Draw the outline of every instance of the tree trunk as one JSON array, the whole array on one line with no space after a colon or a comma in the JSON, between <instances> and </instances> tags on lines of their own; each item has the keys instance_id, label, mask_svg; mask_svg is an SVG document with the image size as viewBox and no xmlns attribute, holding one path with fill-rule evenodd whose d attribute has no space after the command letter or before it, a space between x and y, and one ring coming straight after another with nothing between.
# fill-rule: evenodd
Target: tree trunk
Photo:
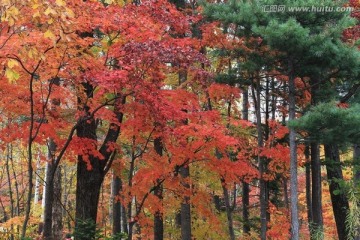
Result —
<instances>
[{"instance_id":1,"label":"tree trunk","mask_svg":"<svg viewBox=\"0 0 360 240\"><path fill-rule=\"evenodd\" d=\"M182 203L181 204L181 240L191 240L191 235L192 237L191 230L191 207L189 201L190 201L190 197L189 196L185 196ZM186 182L190 176L190 173L189 166L185 166L180 168L179 172L181 176L182 180L182 185L186 188L190 188L190 184Z\"/></svg>"},{"instance_id":2,"label":"tree trunk","mask_svg":"<svg viewBox=\"0 0 360 240\"><path fill-rule=\"evenodd\" d=\"M261 225L260 236L261 240L266 240L267 225L268 219L267 210L268 206L267 195L266 182L263 178L263 174L266 172L266 168L263 157L258 156L258 160L260 179L259 178L260 192L260 221ZM261 97L260 99L261 93L260 78L257 78L256 87L256 96L254 86L252 88L252 93L255 107L256 117L256 123L258 142L258 147L261 148L263 147L263 132L261 120Z\"/></svg>"},{"instance_id":3,"label":"tree trunk","mask_svg":"<svg viewBox=\"0 0 360 240\"><path fill-rule=\"evenodd\" d=\"M40 153L39 151L36 163L35 180L34 197L34 207L38 207L37 206L39 200L40 180L40 166L41 168L40 160Z\"/></svg>"},{"instance_id":4,"label":"tree trunk","mask_svg":"<svg viewBox=\"0 0 360 240\"><path fill-rule=\"evenodd\" d=\"M321 173L321 167L320 156L319 145L316 143L311 143L311 162L312 184L312 213L311 234L312 238L322 236L323 230L323 226L322 205L322 196Z\"/></svg>"},{"instance_id":5,"label":"tree trunk","mask_svg":"<svg viewBox=\"0 0 360 240\"><path fill-rule=\"evenodd\" d=\"M249 209L249 201L250 197L249 196L250 192L250 188L248 183L244 181L242 181L242 195L243 193L242 199L243 211L242 209L243 227L243 231L246 235L250 232ZM248 87L245 87L242 94L243 98L242 111L242 116L243 120L249 120L248 111L249 100L248 97Z\"/></svg>"},{"instance_id":6,"label":"tree trunk","mask_svg":"<svg viewBox=\"0 0 360 240\"><path fill-rule=\"evenodd\" d=\"M360 169L359 171L360 163L360 145L358 144L354 144L353 149L353 154L354 170L355 168L354 175L354 179L355 187L359 187L360 181ZM358 226L357 229L356 233L355 240L360 240L360 226ZM360 207L359 205L358 207Z\"/></svg>"},{"instance_id":7,"label":"tree trunk","mask_svg":"<svg viewBox=\"0 0 360 240\"><path fill-rule=\"evenodd\" d=\"M96 223L97 212L101 187L103 180L103 173L100 171L98 162L99 160L89 155L89 159L91 163L92 170L88 170L87 165L82 156L78 156L77 175L76 198L76 225L79 226L77 221L88 221L94 223ZM95 227L91 229L91 233L95 233ZM85 240L88 238L81 238L77 240ZM83 229L78 229L76 230L80 231Z\"/></svg>"},{"instance_id":8,"label":"tree trunk","mask_svg":"<svg viewBox=\"0 0 360 240\"><path fill-rule=\"evenodd\" d=\"M249 195L250 191L249 184L245 182L243 182L242 191L243 194L242 199L243 208L242 212L243 222L243 232L246 234L250 233L251 228L250 230L249 212Z\"/></svg>"},{"instance_id":9,"label":"tree trunk","mask_svg":"<svg viewBox=\"0 0 360 240\"><path fill-rule=\"evenodd\" d=\"M120 126L111 122L102 144L98 151L102 155L103 159L101 159L92 155L83 156L78 154L77 173L76 198L76 211L75 215L76 221L75 228L77 233L86 233L87 237L77 237L76 240L88 240L94 238L96 230L96 220L101 187L106 173L110 168L112 162L115 155L115 151L108 151L108 146L115 143L120 133ZM87 105L87 99L93 97L93 87L88 83L82 83L86 95L85 99L78 98L78 109L86 114L82 117L87 120L79 122L76 131L78 137L90 141L97 147L97 137L96 133L97 125L95 120L92 116ZM120 104L125 104L126 97L120 97L118 93L118 97L115 101L114 106L114 111L117 121L121 124L124 115L119 111ZM84 229L84 223L92 225L90 226L92 227Z\"/></svg>"},{"instance_id":10,"label":"tree trunk","mask_svg":"<svg viewBox=\"0 0 360 240\"><path fill-rule=\"evenodd\" d=\"M290 159L290 187L291 219L291 240L299 240L299 228L298 205L298 191L297 168L297 149L296 136L296 132L293 128L289 128L289 137ZM292 60L289 60L289 121L296 119L296 92L295 83L294 68Z\"/></svg>"},{"instance_id":11,"label":"tree trunk","mask_svg":"<svg viewBox=\"0 0 360 240\"><path fill-rule=\"evenodd\" d=\"M53 189L54 187L54 195L52 211L52 235L54 240L58 239L62 239L63 225L62 205L61 201L62 191L62 179L61 166L58 166L55 172L54 181Z\"/></svg>"},{"instance_id":12,"label":"tree trunk","mask_svg":"<svg viewBox=\"0 0 360 240\"><path fill-rule=\"evenodd\" d=\"M310 149L309 145L306 145L305 150L305 154L306 162L305 166L306 180L306 201L307 211L308 225L310 233L311 235L311 228L313 219L312 212L312 207L311 184L311 174Z\"/></svg>"},{"instance_id":13,"label":"tree trunk","mask_svg":"<svg viewBox=\"0 0 360 240\"><path fill-rule=\"evenodd\" d=\"M121 180L117 175L113 174L112 185L113 198L112 213L112 233L113 235L117 234L121 232L121 205L120 201L116 199L119 194L119 193L121 190Z\"/></svg>"},{"instance_id":14,"label":"tree trunk","mask_svg":"<svg viewBox=\"0 0 360 240\"><path fill-rule=\"evenodd\" d=\"M343 181L343 176L342 172L340 159L338 146L335 144L327 144L324 146L325 150L326 166L328 180L329 182L329 187L331 199L337 230L339 240L347 240L348 232L346 226L346 214L349 210L349 205L348 200L344 191L341 191L338 193L335 191L341 189L338 181Z\"/></svg>"},{"instance_id":15,"label":"tree trunk","mask_svg":"<svg viewBox=\"0 0 360 240\"><path fill-rule=\"evenodd\" d=\"M122 222L121 220L122 226L122 231L127 234L128 234L128 222L127 218L126 209L124 205L121 205L121 214L122 212L121 216Z\"/></svg>"},{"instance_id":16,"label":"tree trunk","mask_svg":"<svg viewBox=\"0 0 360 240\"><path fill-rule=\"evenodd\" d=\"M162 210L158 210L155 212L154 219L154 240L163 240L164 234L163 215ZM156 138L154 141L154 148L156 152L159 156L162 156L163 154L163 147L160 138ZM154 194L158 198L162 206L163 196L163 192L162 185L159 186L159 187L155 189Z\"/></svg>"},{"instance_id":17,"label":"tree trunk","mask_svg":"<svg viewBox=\"0 0 360 240\"><path fill-rule=\"evenodd\" d=\"M226 188L226 184L224 179L222 177L221 181L223 192L223 193L225 204L226 213L228 222L228 226L229 236L230 240L235 240L235 234L233 224L232 210L230 204L230 199L228 189Z\"/></svg>"},{"instance_id":18,"label":"tree trunk","mask_svg":"<svg viewBox=\"0 0 360 240\"><path fill-rule=\"evenodd\" d=\"M52 229L53 225L52 221L53 219L53 215L54 191L54 154L56 150L56 146L53 140L49 138L48 149L48 158L50 162L51 163L47 163L46 175L45 177L46 183L45 181L44 206L44 221L43 238L46 240L53 240Z\"/></svg>"},{"instance_id":19,"label":"tree trunk","mask_svg":"<svg viewBox=\"0 0 360 240\"><path fill-rule=\"evenodd\" d=\"M14 202L12 184L10 173L10 158L12 157L10 151L11 153L11 148L10 144L7 144L7 149L6 162L5 166L6 168L6 172L8 185L10 202L10 217L13 218L14 216ZM13 230L13 225L11 225L11 231L10 240L12 240L14 239ZM5 216L5 211L4 214Z\"/></svg>"}]
</instances>

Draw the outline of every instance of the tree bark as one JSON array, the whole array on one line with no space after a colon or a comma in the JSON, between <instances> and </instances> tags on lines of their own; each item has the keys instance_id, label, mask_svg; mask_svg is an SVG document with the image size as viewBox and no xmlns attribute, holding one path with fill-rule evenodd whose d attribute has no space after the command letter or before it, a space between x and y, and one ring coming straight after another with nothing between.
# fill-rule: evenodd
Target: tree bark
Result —
<instances>
[{"instance_id":1,"label":"tree bark","mask_svg":"<svg viewBox=\"0 0 360 240\"><path fill-rule=\"evenodd\" d=\"M299 228L298 205L298 191L297 168L297 149L296 136L296 132L293 128L289 128L289 137L290 159L290 199L291 209L291 240L299 240ZM296 119L296 94L294 70L293 62L290 58L289 63L289 121Z\"/></svg>"},{"instance_id":2,"label":"tree bark","mask_svg":"<svg viewBox=\"0 0 360 240\"><path fill-rule=\"evenodd\" d=\"M229 236L230 240L235 240L235 234L233 224L232 210L230 204L230 199L228 190L226 186L225 180L222 177L221 181L223 192L223 193L225 204L226 213L227 217L228 225Z\"/></svg>"},{"instance_id":3,"label":"tree bark","mask_svg":"<svg viewBox=\"0 0 360 240\"><path fill-rule=\"evenodd\" d=\"M334 215L337 229L338 237L339 240L347 240L348 232L346 225L346 214L349 210L349 205L347 197L345 192L341 191L338 181L343 181L343 176L341 166L339 151L337 144L325 144L324 148L325 148L326 167L330 193L333 210ZM340 189L340 193L338 195L335 191Z\"/></svg>"},{"instance_id":4,"label":"tree bark","mask_svg":"<svg viewBox=\"0 0 360 240\"><path fill-rule=\"evenodd\" d=\"M5 163L7 179L9 192L10 204L10 217L13 218L14 216L14 202L12 184L10 174L10 159L12 156L11 152L11 148L10 144L7 144L6 165ZM11 231L10 240L12 240L14 239L13 230L13 225L11 225ZM5 211L4 212L5 214Z\"/></svg>"},{"instance_id":5,"label":"tree bark","mask_svg":"<svg viewBox=\"0 0 360 240\"><path fill-rule=\"evenodd\" d=\"M311 168L310 163L311 165L310 158L310 146L308 145L306 145L305 150L305 154L306 162L305 166L306 178L306 201L307 211L308 225L310 233L311 235L311 225L313 220L312 209L312 205L311 186Z\"/></svg>"},{"instance_id":6,"label":"tree bark","mask_svg":"<svg viewBox=\"0 0 360 240\"><path fill-rule=\"evenodd\" d=\"M312 202L311 200L312 206L312 212L311 235L314 239L316 232L316 237L322 236L323 228L322 204L322 196L321 173L321 167L320 156L319 145L316 143L311 143L311 162L312 184Z\"/></svg>"},{"instance_id":7,"label":"tree bark","mask_svg":"<svg viewBox=\"0 0 360 240\"><path fill-rule=\"evenodd\" d=\"M157 210L154 215L154 240L163 240L164 236L164 232L163 215L162 210ZM156 152L159 156L162 156L163 154L163 148L161 140L159 137L154 140L154 148ZM154 194L159 200L162 206L163 196L163 192L162 185L159 186L159 187L155 189Z\"/></svg>"},{"instance_id":8,"label":"tree bark","mask_svg":"<svg viewBox=\"0 0 360 240\"><path fill-rule=\"evenodd\" d=\"M267 186L266 182L263 178L263 174L265 173L266 168L263 157L258 156L258 160L260 179L259 178L260 192L260 221L261 225L260 236L261 240L266 240L267 225L268 219L267 210L268 206L267 195ZM256 117L257 139L259 148L263 147L263 130L261 120L261 97L260 99L261 93L260 78L257 78L256 87L256 96L254 86L252 86L252 92L255 108Z\"/></svg>"},{"instance_id":9,"label":"tree bark","mask_svg":"<svg viewBox=\"0 0 360 240\"><path fill-rule=\"evenodd\" d=\"M108 146L115 143L120 133L120 127L114 123L110 123L109 127L102 144L98 150L102 157L101 159L92 155L85 156L81 155L78 156L77 173L76 198L76 214L75 212L76 222L75 227L78 232L90 231L89 235L85 238L78 237L77 240L88 240L89 237L94 237L96 228L94 224L92 228L87 230L82 229L82 225L80 222L96 223L97 212L101 188L102 183L107 172L110 168L115 152L113 151L108 151ZM80 111L84 112L84 117L88 120L79 122L76 129L77 137L91 141L97 148L97 137L96 132L97 128L97 124L87 105L87 99L93 98L93 87L88 83L83 83L85 99L78 98L78 107ZM121 123L124 115L119 110L119 104L125 104L126 98L127 97L118 95L118 97L115 101L114 106L114 111L117 121Z\"/></svg>"},{"instance_id":10,"label":"tree bark","mask_svg":"<svg viewBox=\"0 0 360 240\"><path fill-rule=\"evenodd\" d=\"M62 239L63 225L62 204L61 200L62 192L62 172L61 174L62 169L61 166L57 167L57 168L55 172L54 181L54 199L52 211L52 233L53 239Z\"/></svg>"},{"instance_id":11,"label":"tree bark","mask_svg":"<svg viewBox=\"0 0 360 240\"><path fill-rule=\"evenodd\" d=\"M181 239L184 240L191 240L192 233L191 232L191 207L189 201L190 201L190 197L189 196L185 196L182 203L181 204ZM182 180L182 185L186 188L190 188L190 184L186 182L190 176L190 173L189 166L185 166L180 168L179 172L181 176Z\"/></svg>"},{"instance_id":12,"label":"tree bark","mask_svg":"<svg viewBox=\"0 0 360 240\"><path fill-rule=\"evenodd\" d=\"M244 181L242 181L242 195L243 193L242 199L243 211L242 209L243 227L243 232L247 235L250 231L249 211L249 201L250 197L249 196L250 192L250 188L248 183ZM243 97L242 112L242 116L243 120L249 120L248 108L249 102L248 91L248 87L246 86L244 90L242 95Z\"/></svg>"},{"instance_id":13,"label":"tree bark","mask_svg":"<svg viewBox=\"0 0 360 240\"><path fill-rule=\"evenodd\" d=\"M354 179L355 187L358 187L360 183L360 169L359 171L360 163L360 145L358 144L354 144L353 149L353 160L355 168L354 175ZM360 240L360 227L359 225L356 232L355 240Z\"/></svg>"},{"instance_id":14,"label":"tree bark","mask_svg":"<svg viewBox=\"0 0 360 240\"><path fill-rule=\"evenodd\" d=\"M117 175L113 174L112 185L113 198L112 213L112 233L113 235L117 234L121 232L121 205L120 201L116 199L118 197L117 196L121 190L121 180Z\"/></svg>"},{"instance_id":15,"label":"tree bark","mask_svg":"<svg viewBox=\"0 0 360 240\"><path fill-rule=\"evenodd\" d=\"M45 178L46 182L45 182L44 215L44 221L43 238L46 240L53 240L53 236L52 232L53 222L52 223L53 218L53 214L54 192L54 171L56 170L54 167L54 155L56 150L56 146L53 140L49 138L48 149L48 158L50 162L51 163L47 163L46 175Z\"/></svg>"}]
</instances>

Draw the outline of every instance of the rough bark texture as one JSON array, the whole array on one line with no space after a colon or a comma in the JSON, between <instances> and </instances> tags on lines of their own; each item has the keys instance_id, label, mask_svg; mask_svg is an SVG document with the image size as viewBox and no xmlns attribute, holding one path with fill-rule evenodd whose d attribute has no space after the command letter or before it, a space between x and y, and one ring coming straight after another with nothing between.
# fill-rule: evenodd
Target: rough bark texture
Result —
<instances>
[{"instance_id":1,"label":"rough bark texture","mask_svg":"<svg viewBox=\"0 0 360 240\"><path fill-rule=\"evenodd\" d=\"M249 201L250 197L249 196L250 192L250 188L248 183L244 181L242 181L242 195L243 193L242 199L243 211L242 209L243 227L243 232L246 234L250 232L250 226L249 215L250 217L249 210L249 206L250 202ZM248 111L249 100L248 93L248 87L245 87L245 88L242 95L243 96L242 115L243 120L249 120Z\"/></svg>"},{"instance_id":2,"label":"rough bark texture","mask_svg":"<svg viewBox=\"0 0 360 240\"><path fill-rule=\"evenodd\" d=\"M62 179L61 166L59 166L56 170L54 178L54 200L52 210L52 232L53 238L54 240L58 239L62 239L63 231L63 221L61 198L62 194L61 185Z\"/></svg>"},{"instance_id":3,"label":"rough bark texture","mask_svg":"<svg viewBox=\"0 0 360 240\"><path fill-rule=\"evenodd\" d=\"M318 233L323 231L323 227L322 204L322 196L321 173L321 167L320 156L319 145L316 143L311 143L311 162L312 184L312 202L311 200L312 206L312 214L311 233L312 239L316 235L317 237L323 235Z\"/></svg>"},{"instance_id":4,"label":"rough bark texture","mask_svg":"<svg viewBox=\"0 0 360 240\"><path fill-rule=\"evenodd\" d=\"M258 156L258 160L260 179L259 178L260 196L260 224L261 222L260 236L261 240L266 240L267 224L268 221L267 214L268 203L267 198L267 188L266 190L267 185L265 181L262 176L265 172L266 168L263 157ZM261 104L261 92L260 80L258 77L256 85L256 93L253 85L252 89L252 93L255 106L256 118L256 123L258 142L258 146L259 148L263 147L263 131L261 121L261 108L260 110Z\"/></svg>"},{"instance_id":5,"label":"rough bark texture","mask_svg":"<svg viewBox=\"0 0 360 240\"><path fill-rule=\"evenodd\" d=\"M77 174L76 199L76 221L91 221L95 223L96 221L98 205L100 193L101 185L102 184L104 175L102 171L101 171L99 159L91 155L88 158L89 162L85 161L82 155L78 155ZM78 127L77 132L77 136L81 138L85 138L97 141L96 131L96 124L94 119L91 120L84 122ZM91 166L89 170L88 166ZM84 239L78 239L81 240L86 240ZM95 232L95 229L92 230Z\"/></svg>"},{"instance_id":6,"label":"rough bark texture","mask_svg":"<svg viewBox=\"0 0 360 240\"><path fill-rule=\"evenodd\" d=\"M297 153L296 132L294 129L290 128L289 133L290 162L290 187L291 219L291 240L299 240L299 228L298 205L298 191L297 168ZM293 72L294 69L292 60L289 60L289 121L296 119L296 95L295 80Z\"/></svg>"},{"instance_id":7,"label":"rough bark texture","mask_svg":"<svg viewBox=\"0 0 360 240\"><path fill-rule=\"evenodd\" d=\"M43 238L46 240L53 240L52 228L53 222L52 224L53 216L52 218L53 213L54 193L54 160L54 153L56 149L56 146L54 142L50 138L48 145L48 155L49 163L47 163L47 167L45 179L46 181L45 185L45 189L44 216L44 221Z\"/></svg>"},{"instance_id":8,"label":"rough bark texture","mask_svg":"<svg viewBox=\"0 0 360 240\"><path fill-rule=\"evenodd\" d=\"M77 174L76 199L76 212L75 214L76 222L75 226L78 232L83 232L85 231L79 223L84 221L89 222L96 223L97 212L101 187L104 177L110 166L114 152L112 151L108 151L108 144L115 143L120 133L120 128L117 124L111 123L106 134L103 142L99 149L99 153L102 155L102 159L91 155L86 156L78 155ZM87 98L92 98L93 88L89 83L83 83L84 90L86 98L84 99L78 98L78 107L80 111L84 112L84 117L86 121L80 121L76 129L77 136L91 142L97 147L97 137L96 133L97 125L95 120L92 116L87 105ZM121 97L118 95L114 105L114 112L119 123L122 122L123 115L119 110L119 105L125 103L125 97ZM91 233L91 238L95 233L95 224L91 230L87 229L86 231ZM88 240L88 235L87 238L82 239L78 236L76 240Z\"/></svg>"},{"instance_id":9,"label":"rough bark texture","mask_svg":"<svg viewBox=\"0 0 360 240\"><path fill-rule=\"evenodd\" d=\"M228 226L229 236L230 240L235 240L235 236L233 224L232 210L230 204L230 199L228 189L226 188L226 184L224 179L221 179L221 182L223 191L223 195L225 203L226 214L227 216Z\"/></svg>"},{"instance_id":10,"label":"rough bark texture","mask_svg":"<svg viewBox=\"0 0 360 240\"><path fill-rule=\"evenodd\" d=\"M114 197L113 201L112 210L112 233L113 235L117 234L121 232L121 203L116 198L119 193L121 189L121 179L117 176L114 173L112 181L112 192Z\"/></svg>"},{"instance_id":11,"label":"rough bark texture","mask_svg":"<svg viewBox=\"0 0 360 240\"><path fill-rule=\"evenodd\" d=\"M305 155L306 161L307 161L305 165L306 177L306 197L307 213L309 230L311 231L312 218L312 204L311 199L312 201L311 190L311 178L310 153L310 149L309 145L306 145L305 151Z\"/></svg>"},{"instance_id":12,"label":"rough bark texture","mask_svg":"<svg viewBox=\"0 0 360 240\"><path fill-rule=\"evenodd\" d=\"M164 230L163 217L163 213L159 210L158 209L155 213L154 218L154 240L163 240L164 236ZM154 141L154 148L156 152L159 156L162 156L163 152L163 147L160 138L156 138ZM154 193L158 198L162 205L163 196L163 192L162 185L159 186L159 187L155 189Z\"/></svg>"},{"instance_id":13,"label":"rough bark texture","mask_svg":"<svg viewBox=\"0 0 360 240\"><path fill-rule=\"evenodd\" d=\"M355 168L354 175L354 181L356 185L356 187L358 187L360 183L360 169L359 171L360 163L360 145L358 144L354 144L353 149L353 159ZM356 237L355 235L355 240L360 240L360 227L358 227Z\"/></svg>"},{"instance_id":14,"label":"rough bark texture","mask_svg":"<svg viewBox=\"0 0 360 240\"><path fill-rule=\"evenodd\" d=\"M182 203L181 204L181 239L184 240L191 240L191 207L189 201L190 201L190 197L189 196L185 196ZM186 182L188 179L190 175L189 166L185 166L180 168L179 172L181 176L182 180L182 183L185 188L190 188L190 185Z\"/></svg>"},{"instance_id":15,"label":"rough bark texture","mask_svg":"<svg viewBox=\"0 0 360 240\"><path fill-rule=\"evenodd\" d=\"M340 189L338 181L343 181L343 176L342 172L340 159L338 146L335 144L327 144L324 146L325 150L326 166L328 180L329 182L329 187L331 199L337 230L339 240L347 240L348 232L346 228L346 214L349 210L349 204L345 192L341 191L339 194L335 194L336 190Z\"/></svg>"}]
</instances>

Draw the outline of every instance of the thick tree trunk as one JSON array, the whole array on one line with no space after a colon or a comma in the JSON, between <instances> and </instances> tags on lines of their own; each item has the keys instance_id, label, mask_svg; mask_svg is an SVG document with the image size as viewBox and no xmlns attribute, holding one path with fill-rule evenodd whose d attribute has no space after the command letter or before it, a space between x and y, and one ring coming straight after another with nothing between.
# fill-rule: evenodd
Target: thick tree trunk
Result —
<instances>
[{"instance_id":1,"label":"thick tree trunk","mask_svg":"<svg viewBox=\"0 0 360 240\"><path fill-rule=\"evenodd\" d=\"M100 170L98 164L99 160L90 156L89 157L92 166L92 170L88 170L87 163L83 160L82 156L79 156L77 168L77 176L76 199L76 224L79 220L82 221L91 221L94 223L96 223L97 212L98 206L101 187L103 180L103 174ZM95 229L90 230L95 232ZM78 239L80 240L86 240L85 239Z\"/></svg>"},{"instance_id":2,"label":"thick tree trunk","mask_svg":"<svg viewBox=\"0 0 360 240\"><path fill-rule=\"evenodd\" d=\"M312 202L311 200L312 206L312 213L311 234L312 238L322 236L323 228L322 204L322 196L321 173L321 167L320 156L319 145L316 143L311 143L311 162L312 184Z\"/></svg>"},{"instance_id":3,"label":"thick tree trunk","mask_svg":"<svg viewBox=\"0 0 360 240\"><path fill-rule=\"evenodd\" d=\"M330 193L337 230L339 240L347 240L348 232L346 226L346 214L349 210L349 205L347 197L345 192L341 191L338 193L334 192L340 188L338 181L343 181L343 176L342 172L340 159L338 146L335 144L326 144L324 147L325 149L326 167Z\"/></svg>"},{"instance_id":4,"label":"thick tree trunk","mask_svg":"<svg viewBox=\"0 0 360 240\"><path fill-rule=\"evenodd\" d=\"M290 187L291 219L291 240L299 240L299 228L298 205L298 191L297 168L297 149L296 136L296 132L293 128L289 128L289 137L290 159ZM295 83L294 68L292 60L289 60L289 121L296 119L296 92Z\"/></svg>"},{"instance_id":5,"label":"thick tree trunk","mask_svg":"<svg viewBox=\"0 0 360 240\"><path fill-rule=\"evenodd\" d=\"M95 227L98 206L101 188L106 172L109 170L115 153L114 151L108 151L108 146L115 143L120 133L120 128L117 124L111 123L101 146L98 150L103 157L103 159L90 155L85 156L81 155L78 156L77 173L76 200L76 211L75 215L76 225L75 223L76 232L88 234L81 239L78 235L77 240L87 240L92 239L95 235L96 225ZM79 122L79 123L76 129L77 136L92 142L93 146L98 146L96 133L97 125L95 120L92 116L87 105L87 99L93 97L93 87L88 83L83 83L84 91L86 97L84 99L78 98L78 109L86 114L82 117L87 120ZM115 101L114 106L114 112L119 123L122 122L123 115L119 110L119 104L125 104L126 97L120 98L120 94ZM83 229L83 222L91 224L91 228Z\"/></svg>"}]
</instances>

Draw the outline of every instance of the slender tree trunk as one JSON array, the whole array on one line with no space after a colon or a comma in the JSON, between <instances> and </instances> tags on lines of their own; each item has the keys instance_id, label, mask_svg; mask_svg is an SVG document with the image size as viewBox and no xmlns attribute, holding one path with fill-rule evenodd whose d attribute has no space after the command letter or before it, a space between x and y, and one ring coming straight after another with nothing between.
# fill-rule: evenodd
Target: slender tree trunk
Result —
<instances>
[{"instance_id":1,"label":"slender tree trunk","mask_svg":"<svg viewBox=\"0 0 360 240\"><path fill-rule=\"evenodd\" d=\"M306 145L305 150L305 154L306 162L305 166L306 178L306 201L307 209L308 225L310 232L311 235L311 227L313 219L312 212L312 205L311 186L311 168L310 163L311 165L310 158L310 149L309 145Z\"/></svg>"},{"instance_id":2,"label":"slender tree trunk","mask_svg":"<svg viewBox=\"0 0 360 240\"><path fill-rule=\"evenodd\" d=\"M155 212L154 219L154 240L163 240L164 236L164 232L163 215L162 210L158 210ZM161 138L156 138L154 141L154 148L156 152L159 156L162 156L163 154L163 147L161 142ZM154 193L157 197L161 203L162 206L163 196L163 192L162 185L159 186L159 187L155 189Z\"/></svg>"},{"instance_id":3,"label":"slender tree trunk","mask_svg":"<svg viewBox=\"0 0 360 240\"><path fill-rule=\"evenodd\" d=\"M223 192L223 193L225 204L226 213L228 222L228 226L229 236L230 240L235 240L235 234L233 224L232 210L230 204L230 199L228 190L226 186L225 180L222 177L221 181Z\"/></svg>"},{"instance_id":4,"label":"slender tree trunk","mask_svg":"<svg viewBox=\"0 0 360 240\"><path fill-rule=\"evenodd\" d=\"M124 205L121 205L121 214L122 212L121 216L122 220L121 223L122 227L122 231L127 234L128 234L128 221L126 211L126 209Z\"/></svg>"},{"instance_id":5,"label":"slender tree trunk","mask_svg":"<svg viewBox=\"0 0 360 240\"><path fill-rule=\"evenodd\" d=\"M31 75L29 83L30 108L30 123L27 144L27 156L28 178L28 186L27 197L25 207L25 216L24 221L22 226L21 237L22 238L26 237L27 226L30 216L32 198L33 190L33 165L32 167L33 159L33 154L32 150L33 144L34 141L36 136L34 136L35 122L34 98L34 85L33 87L34 77L35 73L40 64L40 61L39 63L32 75Z\"/></svg>"},{"instance_id":6,"label":"slender tree trunk","mask_svg":"<svg viewBox=\"0 0 360 240\"><path fill-rule=\"evenodd\" d=\"M353 159L355 171L354 172L354 179L355 187L359 187L360 181L360 169L359 171L360 163L360 145L358 144L354 144L353 149ZM357 231L357 233L355 237L355 240L360 240L360 226L358 226Z\"/></svg>"},{"instance_id":7,"label":"slender tree trunk","mask_svg":"<svg viewBox=\"0 0 360 240\"><path fill-rule=\"evenodd\" d=\"M35 180L34 198L34 206L35 208L38 203L39 199L40 182L40 178L39 176L41 171L40 170L40 165L41 167L40 160L40 153L39 151L36 163Z\"/></svg>"},{"instance_id":8,"label":"slender tree trunk","mask_svg":"<svg viewBox=\"0 0 360 240\"><path fill-rule=\"evenodd\" d=\"M311 162L312 184L312 221L311 226L312 238L314 238L316 232L316 237L322 236L323 231L323 227L322 204L322 195L321 172L321 167L320 156L319 145L316 143L311 143Z\"/></svg>"},{"instance_id":9,"label":"slender tree trunk","mask_svg":"<svg viewBox=\"0 0 360 240\"><path fill-rule=\"evenodd\" d=\"M13 218L14 216L14 202L12 184L10 173L10 158L12 157L10 152L11 150L10 144L8 144L7 145L6 163L6 165L5 163L7 179L9 191L10 205L10 217ZM12 240L14 239L13 230L13 225L11 225L11 231L10 240Z\"/></svg>"},{"instance_id":10,"label":"slender tree trunk","mask_svg":"<svg viewBox=\"0 0 360 240\"><path fill-rule=\"evenodd\" d=\"M53 236L52 232L53 222L52 223L53 218L53 214L54 192L54 154L56 150L56 146L53 140L49 138L48 149L48 158L50 162L51 163L47 163L47 169L45 179L46 179L45 186L44 210L44 223L43 236L45 240L53 240Z\"/></svg>"},{"instance_id":11,"label":"slender tree trunk","mask_svg":"<svg viewBox=\"0 0 360 240\"><path fill-rule=\"evenodd\" d=\"M334 216L336 224L338 236L338 240L347 240L348 232L346 225L346 214L349 210L349 205L348 200L344 191L341 191L337 194L335 191L341 188L338 181L343 181L343 176L341 166L339 151L337 144L325 144L324 148L325 148L326 167L330 193Z\"/></svg>"},{"instance_id":12,"label":"slender tree trunk","mask_svg":"<svg viewBox=\"0 0 360 240\"><path fill-rule=\"evenodd\" d=\"M250 197L249 196L250 192L250 188L248 183L244 181L242 181L242 195L243 193L242 199L243 211L242 209L243 227L243 232L247 235L250 231L249 210L249 206L250 202L249 201ZM248 87L246 86L244 90L242 95L243 97L242 112L242 116L243 120L249 120L248 109L249 102L248 91Z\"/></svg>"},{"instance_id":13,"label":"slender tree trunk","mask_svg":"<svg viewBox=\"0 0 360 240\"><path fill-rule=\"evenodd\" d=\"M319 237L323 238L323 227L322 204L322 195L321 172L321 166L319 144L316 142L312 142L310 148L311 146L311 168L312 180L311 178L312 184L312 216L311 231L311 235L312 239L316 238L317 240ZM311 89L311 103L314 107L319 101L318 90L319 92L319 79L317 76L310 79Z\"/></svg>"},{"instance_id":14,"label":"slender tree trunk","mask_svg":"<svg viewBox=\"0 0 360 240\"><path fill-rule=\"evenodd\" d=\"M291 202L290 200L291 206L291 240L299 240L299 228L298 205L298 191L297 168L297 149L296 136L296 132L293 128L289 128L289 137L290 159L290 196ZM289 60L289 121L296 119L296 92L295 83L294 68L292 60Z\"/></svg>"},{"instance_id":15,"label":"slender tree trunk","mask_svg":"<svg viewBox=\"0 0 360 240\"><path fill-rule=\"evenodd\" d=\"M289 209L289 203L288 188L288 179L285 177L283 177L283 184L284 198L284 202L287 209Z\"/></svg>"},{"instance_id":16,"label":"slender tree trunk","mask_svg":"<svg viewBox=\"0 0 360 240\"><path fill-rule=\"evenodd\" d=\"M112 185L113 200L112 211L112 233L113 235L117 234L121 232L121 204L119 200L117 199L120 191L121 191L121 179L115 174L113 174Z\"/></svg>"},{"instance_id":17,"label":"slender tree trunk","mask_svg":"<svg viewBox=\"0 0 360 240\"><path fill-rule=\"evenodd\" d=\"M133 209L132 211L133 205L133 201L132 203L133 198L134 197L132 197L129 202L127 208L127 218L129 219L128 236L128 240L132 240L133 232L133 228L135 224L135 222L133 219ZM135 162L136 158L134 157L135 153L133 151L132 153L130 167L129 171L128 184L129 189L131 189L132 185L132 182L135 169ZM131 196L131 192L128 192L129 196ZM136 140L132 141L135 142L135 141Z\"/></svg>"},{"instance_id":18,"label":"slender tree trunk","mask_svg":"<svg viewBox=\"0 0 360 240\"><path fill-rule=\"evenodd\" d=\"M181 204L181 239L184 240L191 240L192 233L191 232L191 207L189 201L190 201L190 197L189 196L185 196L182 203ZM190 173L189 166L185 166L180 168L179 172L181 176L182 180L182 185L186 188L190 189L190 184L186 182L189 178L190 177Z\"/></svg>"},{"instance_id":19,"label":"slender tree trunk","mask_svg":"<svg viewBox=\"0 0 360 240\"><path fill-rule=\"evenodd\" d=\"M62 175L61 170L62 172L62 166L58 166L55 172L54 181L54 186L53 184L54 190L54 198L52 210L52 235L54 240L58 239L62 239L63 225L62 202L61 204L62 188L61 189L62 184Z\"/></svg>"},{"instance_id":20,"label":"slender tree trunk","mask_svg":"<svg viewBox=\"0 0 360 240\"><path fill-rule=\"evenodd\" d=\"M268 221L267 216L267 207L268 209L267 195L266 182L263 178L263 174L265 173L266 168L263 157L258 156L258 160L260 179L259 178L260 192L260 221L261 225L260 236L261 240L266 240L267 224ZM252 93L254 101L255 106L256 118L256 124L258 140L258 146L259 148L263 147L263 130L261 120L261 93L260 78L257 78L256 89L256 96L254 86L252 88Z\"/></svg>"},{"instance_id":21,"label":"slender tree trunk","mask_svg":"<svg viewBox=\"0 0 360 240\"><path fill-rule=\"evenodd\" d=\"M14 214L15 216L19 216L20 214L20 196L19 191L18 182L15 170L13 157L12 148L12 144L9 145L10 149L10 156L11 168L14 181L15 188L16 202L16 206L14 210Z\"/></svg>"}]
</instances>

